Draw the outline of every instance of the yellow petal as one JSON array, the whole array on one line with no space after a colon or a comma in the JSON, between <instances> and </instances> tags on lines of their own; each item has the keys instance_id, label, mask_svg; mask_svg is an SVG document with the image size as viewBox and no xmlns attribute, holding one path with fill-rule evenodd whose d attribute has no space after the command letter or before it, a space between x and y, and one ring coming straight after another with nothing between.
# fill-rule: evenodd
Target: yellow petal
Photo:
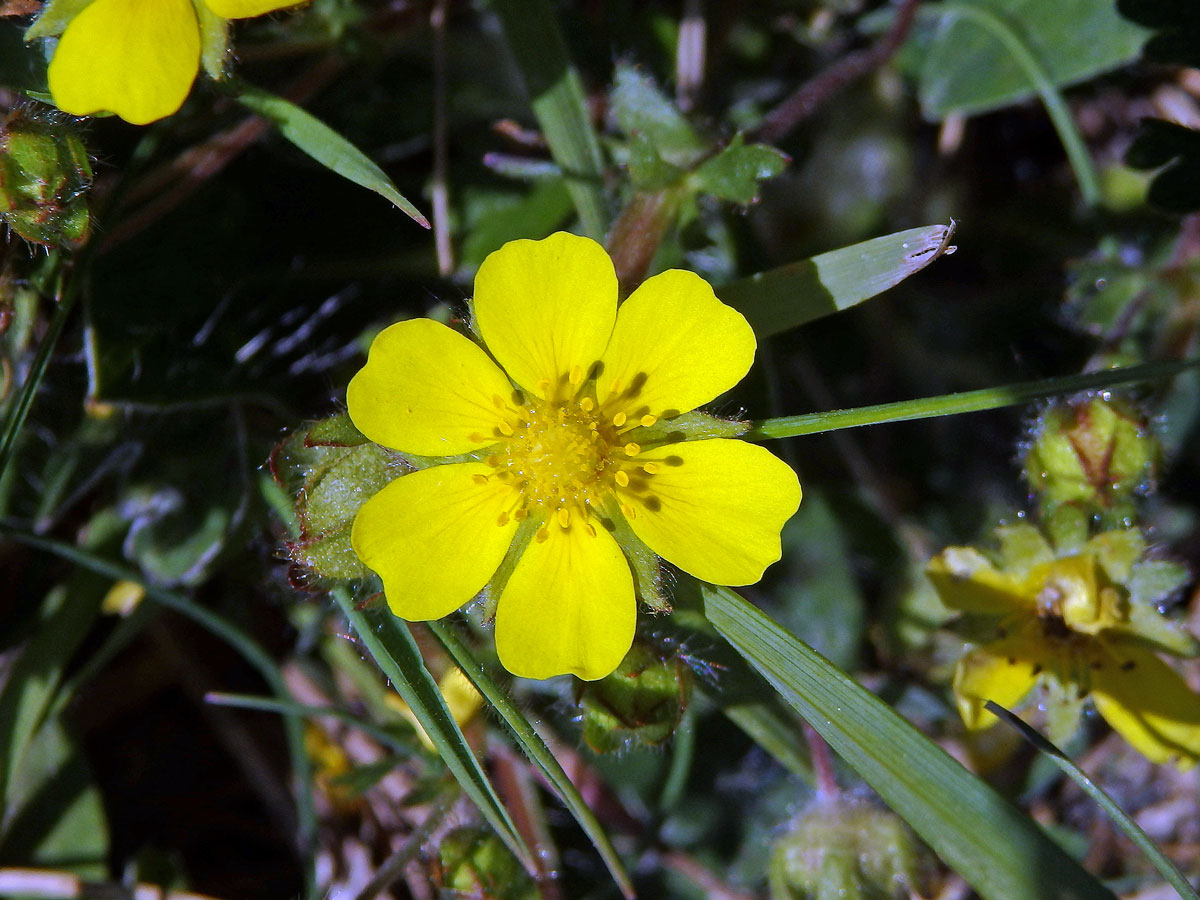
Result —
<instances>
[{"instance_id":1,"label":"yellow petal","mask_svg":"<svg viewBox=\"0 0 1200 900\"><path fill-rule=\"evenodd\" d=\"M752 329L740 313L718 300L709 284L692 272L671 269L647 280L621 305L610 343L602 356L603 367L597 381L597 399L602 405L615 394L623 412L644 410L656 416L693 410L734 386L747 373L753 361L756 343Z\"/></svg>"},{"instance_id":2,"label":"yellow petal","mask_svg":"<svg viewBox=\"0 0 1200 900\"><path fill-rule=\"evenodd\" d=\"M1091 695L1102 717L1137 750L1156 764L1173 760L1180 768L1190 767L1200 760L1200 697L1189 688L1181 676L1152 653L1140 647L1124 645L1093 663Z\"/></svg>"},{"instance_id":3,"label":"yellow petal","mask_svg":"<svg viewBox=\"0 0 1200 900\"><path fill-rule=\"evenodd\" d=\"M71 21L59 41L48 71L49 88L57 106L76 116L110 110L132 124L145 124L175 113L185 100L199 68L200 38L196 17L190 0L96 0Z\"/></svg>"},{"instance_id":4,"label":"yellow petal","mask_svg":"<svg viewBox=\"0 0 1200 900\"><path fill-rule=\"evenodd\" d=\"M594 680L612 673L631 646L637 618L631 571L616 541L601 527L592 534L575 522L568 530L551 523L547 540L531 542L513 572L498 603L495 636L498 655L505 668L519 676L539 679L570 672L585 680Z\"/></svg>"},{"instance_id":5,"label":"yellow petal","mask_svg":"<svg viewBox=\"0 0 1200 900\"><path fill-rule=\"evenodd\" d=\"M478 345L444 325L428 319L414 319L391 325L374 338L366 365L352 379L346 392L350 417L361 432L376 443L416 455L440 457L462 454L496 442L513 388Z\"/></svg>"},{"instance_id":6,"label":"yellow petal","mask_svg":"<svg viewBox=\"0 0 1200 900\"><path fill-rule=\"evenodd\" d=\"M1024 583L1011 575L997 571L990 561L974 547L949 547L928 562L926 573L943 603L954 610L972 613L999 615L1030 608L1034 605L1033 596L1026 596Z\"/></svg>"},{"instance_id":7,"label":"yellow petal","mask_svg":"<svg viewBox=\"0 0 1200 900\"><path fill-rule=\"evenodd\" d=\"M994 724L996 717L984 709L985 702L990 700L1009 710L1016 706L1033 687L1041 670L1038 663L1039 649L1035 644L1017 638L994 642L967 653L959 660L954 677L953 688L959 712L967 729L980 729Z\"/></svg>"},{"instance_id":8,"label":"yellow petal","mask_svg":"<svg viewBox=\"0 0 1200 900\"><path fill-rule=\"evenodd\" d=\"M583 377L600 357L610 337L616 315L617 281L612 261L600 245L589 239L561 232L540 241L520 240L508 243L487 257L476 275L473 305L478 329L489 350L514 381L543 399L565 386L573 372Z\"/></svg>"},{"instance_id":9,"label":"yellow petal","mask_svg":"<svg viewBox=\"0 0 1200 900\"><path fill-rule=\"evenodd\" d=\"M405 475L388 484L363 505L354 521L351 537L352 547L365 564L381 577L389 606L396 615L409 620L429 620L446 616L472 599L495 573L511 542L517 523L498 524L501 516L513 503L513 490L494 479L481 482L475 476L486 476L495 471L481 462L438 466Z\"/></svg>"},{"instance_id":10,"label":"yellow petal","mask_svg":"<svg viewBox=\"0 0 1200 900\"><path fill-rule=\"evenodd\" d=\"M217 15L227 19L245 18L258 16L263 14L297 5L297 0L238 0L203 0L209 9Z\"/></svg>"},{"instance_id":11,"label":"yellow petal","mask_svg":"<svg viewBox=\"0 0 1200 900\"><path fill-rule=\"evenodd\" d=\"M800 505L801 488L792 469L764 448L740 441L718 439L667 445L636 456L639 463L658 463L652 475L635 474L628 487L617 490L633 531L653 551L699 579L722 585L744 585L759 581L766 566L781 558L780 529Z\"/></svg>"}]
</instances>

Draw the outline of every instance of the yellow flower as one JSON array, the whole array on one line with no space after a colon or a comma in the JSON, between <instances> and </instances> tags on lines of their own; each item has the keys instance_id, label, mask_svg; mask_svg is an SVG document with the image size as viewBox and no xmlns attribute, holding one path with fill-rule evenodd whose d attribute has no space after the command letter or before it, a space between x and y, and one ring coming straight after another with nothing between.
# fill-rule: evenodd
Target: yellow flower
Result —
<instances>
[{"instance_id":1,"label":"yellow flower","mask_svg":"<svg viewBox=\"0 0 1200 900\"><path fill-rule=\"evenodd\" d=\"M175 113L186 99L201 64L201 20L215 17L227 19L251 17L295 5L295 0L144 0L94 0L69 22L59 41L48 70L50 92L59 108L74 115L88 115L103 111L113 112L132 124L145 124Z\"/></svg>"},{"instance_id":2,"label":"yellow flower","mask_svg":"<svg viewBox=\"0 0 1200 900\"><path fill-rule=\"evenodd\" d=\"M424 318L401 322L381 331L347 393L350 418L369 439L392 449L442 462L396 479L365 503L353 523L352 547L380 578L392 612L410 621L440 618L463 606L491 582L497 653L508 671L538 679L569 672L592 681L614 670L632 643L636 617L634 582L627 556L638 541L698 579L732 586L753 583L780 554L779 530L799 505L801 490L791 469L760 446L729 439L686 440L671 420L711 400L741 380L752 363L756 339L742 315L719 301L708 284L691 272L671 270L650 278L617 309L618 285L612 262L599 243L561 232L541 241L514 241L487 257L475 282L474 324L487 350L446 326Z\"/></svg>"},{"instance_id":3,"label":"yellow flower","mask_svg":"<svg viewBox=\"0 0 1200 900\"><path fill-rule=\"evenodd\" d=\"M1042 706L1053 716L1053 704L1072 706L1072 731L1078 718L1078 704L1089 696L1104 719L1144 756L1157 763L1172 761L1184 769L1200 759L1200 697L1154 651L1193 656L1197 650L1195 638L1166 620L1143 599L1131 596L1126 584L1133 583L1134 561L1145 547L1137 531L1101 533L1073 555L1056 556L1033 527L1018 526L1001 535L1011 548L1020 544L1024 563L1001 570L973 547L949 547L930 562L927 572L943 601L951 608L991 624L992 637L969 651L958 662L953 687L961 717L970 730L991 726L996 718L983 707L988 699L1007 709L1021 702L1039 682L1051 702Z\"/></svg>"},{"instance_id":4,"label":"yellow flower","mask_svg":"<svg viewBox=\"0 0 1200 900\"><path fill-rule=\"evenodd\" d=\"M460 727L465 725L472 719L482 706L483 698L462 670L451 664L439 681L438 687L454 720ZM434 745L415 714L405 701L394 693L388 693L385 697L385 702L391 709L399 714L411 724L423 746L430 750L434 750Z\"/></svg>"}]
</instances>

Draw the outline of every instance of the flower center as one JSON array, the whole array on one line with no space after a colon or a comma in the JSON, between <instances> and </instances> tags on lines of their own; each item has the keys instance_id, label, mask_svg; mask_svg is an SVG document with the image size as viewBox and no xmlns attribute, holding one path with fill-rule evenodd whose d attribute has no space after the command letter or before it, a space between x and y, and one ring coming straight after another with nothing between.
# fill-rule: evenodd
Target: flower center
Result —
<instances>
[{"instance_id":1,"label":"flower center","mask_svg":"<svg viewBox=\"0 0 1200 900\"><path fill-rule=\"evenodd\" d=\"M500 524L506 524L510 518L522 520L535 513L547 523L538 531L537 540L546 540L548 526L555 522L565 530L578 520L591 534L596 530L587 519L602 506L606 498L626 489L644 489L647 476L658 470L653 461L641 465L634 459L642 448L625 437L625 433L638 425L653 425L654 417L648 415L633 421L623 412L600 408L594 398L585 394L569 399L534 400L519 408L508 407L512 415L498 429L502 444L485 462L497 470L493 476L511 484L515 492L513 509L501 515ZM619 506L628 516L633 514L627 504L618 499Z\"/></svg>"}]
</instances>

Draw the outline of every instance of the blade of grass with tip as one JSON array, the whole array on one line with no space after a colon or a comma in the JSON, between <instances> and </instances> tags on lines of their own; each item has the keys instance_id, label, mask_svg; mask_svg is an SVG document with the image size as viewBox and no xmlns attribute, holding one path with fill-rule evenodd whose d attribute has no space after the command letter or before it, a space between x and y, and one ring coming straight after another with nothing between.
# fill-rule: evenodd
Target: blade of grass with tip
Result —
<instances>
[{"instance_id":1,"label":"blade of grass with tip","mask_svg":"<svg viewBox=\"0 0 1200 900\"><path fill-rule=\"evenodd\" d=\"M712 624L818 733L941 858L987 900L1114 900L1113 894L1058 847L1031 819L968 771L880 700L736 593L723 587L702 586L705 613Z\"/></svg>"},{"instance_id":2,"label":"blade of grass with tip","mask_svg":"<svg viewBox=\"0 0 1200 900\"><path fill-rule=\"evenodd\" d=\"M333 129L290 101L254 87L242 85L234 98L242 105L271 122L285 138L320 164L351 181L384 197L424 228L429 229L430 225L425 216L401 194L380 167L349 141Z\"/></svg>"},{"instance_id":3,"label":"blade of grass with tip","mask_svg":"<svg viewBox=\"0 0 1200 900\"><path fill-rule=\"evenodd\" d=\"M830 314L844 310L887 290L954 249L949 245L956 227L952 223L911 229L845 247L747 277L716 288L716 292L721 299L744 314L759 338L777 334Z\"/></svg>"},{"instance_id":4,"label":"blade of grass with tip","mask_svg":"<svg viewBox=\"0 0 1200 900\"><path fill-rule=\"evenodd\" d=\"M369 612L358 609L346 590L334 589L332 596L367 651L414 714L453 776L501 838L532 876L537 871L530 851L525 845L480 763L468 745L443 696L424 663L417 645L406 625L386 610Z\"/></svg>"},{"instance_id":5,"label":"blade of grass with tip","mask_svg":"<svg viewBox=\"0 0 1200 900\"><path fill-rule=\"evenodd\" d=\"M489 6L500 18L508 45L526 83L533 111L552 155L561 168L585 234L602 241L608 228L607 206L603 191L603 158L589 115L585 93L578 73L569 60L554 9L547 0L492 0Z\"/></svg>"},{"instance_id":6,"label":"blade of grass with tip","mask_svg":"<svg viewBox=\"0 0 1200 900\"><path fill-rule=\"evenodd\" d=\"M1200 896L1184 875L1130 816L1059 748L1012 712L989 700L984 704L987 709L1015 730L1071 779L1102 808L1113 821L1143 853L1163 878L1169 882L1183 900L1200 900Z\"/></svg>"},{"instance_id":7,"label":"blade of grass with tip","mask_svg":"<svg viewBox=\"0 0 1200 900\"><path fill-rule=\"evenodd\" d=\"M439 622L428 622L428 626L466 676L505 722L523 753L543 774L584 831L603 860L623 895L630 900L635 896L632 884L604 830L555 757L508 695L491 676L451 628Z\"/></svg>"}]
</instances>

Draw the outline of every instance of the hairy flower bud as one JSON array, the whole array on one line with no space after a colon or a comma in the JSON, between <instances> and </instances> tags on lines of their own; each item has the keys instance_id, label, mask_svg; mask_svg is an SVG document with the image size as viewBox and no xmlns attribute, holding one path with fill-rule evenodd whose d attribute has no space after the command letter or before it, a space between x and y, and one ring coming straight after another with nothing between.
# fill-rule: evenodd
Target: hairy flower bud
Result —
<instances>
[{"instance_id":1,"label":"hairy flower bud","mask_svg":"<svg viewBox=\"0 0 1200 900\"><path fill-rule=\"evenodd\" d=\"M637 640L615 671L603 679L582 684L577 695L583 715L583 737L588 747L599 754L623 750L632 745L657 746L669 740L677 729L690 697L691 681L689 668L676 656L663 657L656 649Z\"/></svg>"},{"instance_id":2,"label":"hairy flower bud","mask_svg":"<svg viewBox=\"0 0 1200 900\"><path fill-rule=\"evenodd\" d=\"M9 114L0 126L0 219L23 238L38 244L76 249L87 240L90 224L86 193L92 182L92 170L84 144L69 121L62 116L39 118L20 108Z\"/></svg>"}]
</instances>

